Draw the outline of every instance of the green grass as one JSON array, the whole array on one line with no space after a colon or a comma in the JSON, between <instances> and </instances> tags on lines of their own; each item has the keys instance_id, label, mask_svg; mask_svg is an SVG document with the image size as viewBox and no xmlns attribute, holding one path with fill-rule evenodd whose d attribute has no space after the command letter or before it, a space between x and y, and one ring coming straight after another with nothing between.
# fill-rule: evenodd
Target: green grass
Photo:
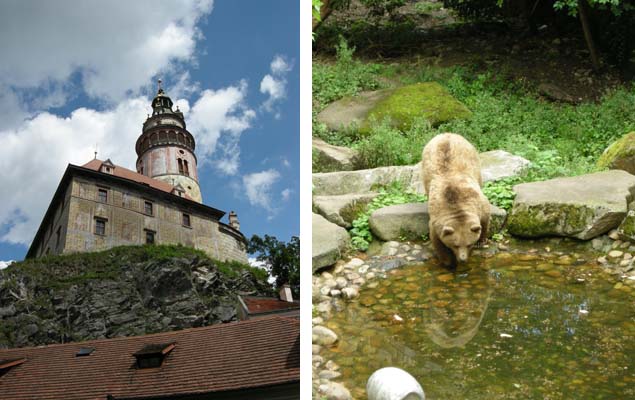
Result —
<instances>
[{"instance_id":1,"label":"green grass","mask_svg":"<svg viewBox=\"0 0 635 400\"><path fill-rule=\"evenodd\" d=\"M122 269L133 264L151 261L159 263L168 261L175 258L198 259L207 260L217 268L219 272L230 278L235 278L246 272L250 272L258 279L264 281L269 277L267 271L234 261L220 261L211 259L203 251L179 245L144 245L142 246L123 246L97 252L50 256L18 262L10 265L3 273L10 275L15 272L43 280L52 287L68 287L89 280L115 279L122 273Z\"/></svg>"},{"instance_id":2,"label":"green grass","mask_svg":"<svg viewBox=\"0 0 635 400\"><path fill-rule=\"evenodd\" d=\"M631 85L609 90L598 103L589 102L578 105L551 103L540 98L527 82L511 82L495 71L476 73L471 69L462 67L435 67L406 64L386 66L380 64L355 61L356 69L365 71L363 82L380 82L385 77L406 84L435 81L441 84L473 113L471 118L450 121L435 128L421 121L404 132L378 120L368 134L360 135L353 132L331 132L323 126L316 126L314 134L331 143L356 148L360 153L359 168L412 164L419 161L422 148L431 137L442 132L454 132L463 135L481 151L500 149L519 155L541 165L539 171L533 171L532 179L545 179L555 176L573 176L597 170L595 164L601 153L610 143L628 132L635 130L635 88ZM339 73L335 64L314 63L314 98L322 109L327 99L331 101L351 93L350 82ZM334 77L326 84L315 84L322 74ZM355 90L369 89L368 85L358 82Z\"/></svg>"}]
</instances>

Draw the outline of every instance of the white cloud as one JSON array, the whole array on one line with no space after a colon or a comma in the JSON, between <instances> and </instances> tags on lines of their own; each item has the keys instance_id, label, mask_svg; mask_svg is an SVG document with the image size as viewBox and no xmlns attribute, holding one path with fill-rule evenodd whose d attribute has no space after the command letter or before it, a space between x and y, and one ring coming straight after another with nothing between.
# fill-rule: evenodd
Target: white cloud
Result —
<instances>
[{"instance_id":1,"label":"white cloud","mask_svg":"<svg viewBox=\"0 0 635 400\"><path fill-rule=\"evenodd\" d=\"M290 163L286 157L282 157L282 160L281 161L284 167L288 168L290 167Z\"/></svg>"},{"instance_id":2,"label":"white cloud","mask_svg":"<svg viewBox=\"0 0 635 400\"><path fill-rule=\"evenodd\" d=\"M195 133L197 141L197 153L201 162L210 162L219 170L228 175L233 175L238 172L240 153L239 143L242 132L249 128L257 114L246 104L247 84L244 80L235 85L215 91L209 89L202 92L200 98L196 101L187 114L188 124L190 130Z\"/></svg>"},{"instance_id":3,"label":"white cloud","mask_svg":"<svg viewBox=\"0 0 635 400\"><path fill-rule=\"evenodd\" d=\"M287 188L281 192L281 196L283 201L288 201L290 197L290 196L293 192L291 189Z\"/></svg>"},{"instance_id":4,"label":"white cloud","mask_svg":"<svg viewBox=\"0 0 635 400\"><path fill-rule=\"evenodd\" d=\"M269 273L269 266L266 262L257 260L255 257L249 257L248 260L249 265L253 267L259 268L265 270ZM272 284L276 282L276 278L269 275L268 280L268 282Z\"/></svg>"},{"instance_id":5,"label":"white cloud","mask_svg":"<svg viewBox=\"0 0 635 400\"><path fill-rule=\"evenodd\" d=\"M285 57L280 55L276 55L270 65L271 72L277 75L281 75L285 73L290 72L293 68L291 62L287 61Z\"/></svg>"},{"instance_id":6,"label":"white cloud","mask_svg":"<svg viewBox=\"0 0 635 400\"><path fill-rule=\"evenodd\" d=\"M10 265L15 261L12 260L10 261L0 261L0 270L7 268Z\"/></svg>"},{"instance_id":7,"label":"white cloud","mask_svg":"<svg viewBox=\"0 0 635 400\"><path fill-rule=\"evenodd\" d=\"M276 119L280 119L280 113L275 107L276 103L286 98L286 84L287 86L286 74L291 71L293 67L291 62L287 61L286 57L280 55L276 55L270 65L271 74L266 74L261 81L260 86L260 92L267 95L268 97L262 104L263 109L269 112L274 112Z\"/></svg>"},{"instance_id":8,"label":"white cloud","mask_svg":"<svg viewBox=\"0 0 635 400\"><path fill-rule=\"evenodd\" d=\"M135 96L156 74L177 71L181 63L194 61L195 42L202 37L196 26L197 22L212 11L213 0L185 0L177 2L158 2L151 0L138 0L114 7L108 2L94 0L76 3L60 12L59 2L30 2L12 1L3 3L0 24L3 28L0 44L4 60L0 65L0 87L10 87L16 90L39 88L71 81L75 75L90 96L102 100L117 102L129 95Z\"/></svg>"},{"instance_id":9,"label":"white cloud","mask_svg":"<svg viewBox=\"0 0 635 400\"><path fill-rule=\"evenodd\" d=\"M25 121L16 129L0 131L0 170L12 172L0 174L0 186L11 190L0 190L0 231L7 231L0 240L15 243L29 244L32 239L51 198L68 163L83 164L93 159L95 146L99 149L98 157L102 159L111 158L116 164L133 169L136 158L134 147L136 139L141 132L141 125L149 108L149 100L141 97L122 102L112 110L101 112L85 108L80 108L71 113L69 117L63 118L45 112Z\"/></svg>"},{"instance_id":10,"label":"white cloud","mask_svg":"<svg viewBox=\"0 0 635 400\"><path fill-rule=\"evenodd\" d=\"M275 209L272 204L271 193L273 184L280 179L280 175L278 171L273 169L263 171L243 176L243 186L248 199L251 205L259 206L267 210L271 213L275 213Z\"/></svg>"}]
</instances>

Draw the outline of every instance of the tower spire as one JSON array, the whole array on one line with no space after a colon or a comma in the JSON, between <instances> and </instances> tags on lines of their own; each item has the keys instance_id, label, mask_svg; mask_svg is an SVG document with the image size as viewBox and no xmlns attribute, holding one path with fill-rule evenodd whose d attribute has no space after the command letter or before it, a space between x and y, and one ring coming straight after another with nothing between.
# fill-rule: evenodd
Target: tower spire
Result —
<instances>
[{"instance_id":1,"label":"tower spire","mask_svg":"<svg viewBox=\"0 0 635 400\"><path fill-rule=\"evenodd\" d=\"M161 93L162 91L162 79L159 78L158 81L158 93Z\"/></svg>"}]
</instances>

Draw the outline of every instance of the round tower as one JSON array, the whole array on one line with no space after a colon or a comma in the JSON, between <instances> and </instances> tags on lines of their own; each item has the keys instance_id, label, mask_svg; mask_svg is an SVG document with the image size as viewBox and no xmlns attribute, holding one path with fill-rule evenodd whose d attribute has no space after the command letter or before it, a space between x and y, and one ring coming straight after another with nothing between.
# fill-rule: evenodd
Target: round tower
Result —
<instances>
[{"instance_id":1,"label":"round tower","mask_svg":"<svg viewBox=\"0 0 635 400\"><path fill-rule=\"evenodd\" d=\"M187 131L183 114L178 109L172 110L173 102L163 91L160 80L157 94L152 102L153 114L149 116L143 125L142 133L136 142L136 152L138 156L136 167L138 173L176 186L180 184L190 198L200 203L203 202L197 176L197 160L194 152L195 148L195 141L193 135Z\"/></svg>"}]
</instances>

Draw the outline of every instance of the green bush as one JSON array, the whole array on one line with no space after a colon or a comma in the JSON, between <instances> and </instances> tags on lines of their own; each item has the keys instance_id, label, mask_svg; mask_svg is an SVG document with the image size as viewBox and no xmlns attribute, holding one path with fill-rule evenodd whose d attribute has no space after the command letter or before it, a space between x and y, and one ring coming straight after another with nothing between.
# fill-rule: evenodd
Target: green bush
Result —
<instances>
[{"instance_id":1,"label":"green bush","mask_svg":"<svg viewBox=\"0 0 635 400\"><path fill-rule=\"evenodd\" d=\"M313 70L312 89L314 102L318 103L313 105L319 110L329 103L346 96L354 95L363 90L371 90L379 88L381 86L379 82L376 78L379 72L380 66L376 64L366 64L353 59L354 48L349 48L345 40L340 37L340 41L336 48L337 55L335 64L313 63Z\"/></svg>"}]
</instances>

